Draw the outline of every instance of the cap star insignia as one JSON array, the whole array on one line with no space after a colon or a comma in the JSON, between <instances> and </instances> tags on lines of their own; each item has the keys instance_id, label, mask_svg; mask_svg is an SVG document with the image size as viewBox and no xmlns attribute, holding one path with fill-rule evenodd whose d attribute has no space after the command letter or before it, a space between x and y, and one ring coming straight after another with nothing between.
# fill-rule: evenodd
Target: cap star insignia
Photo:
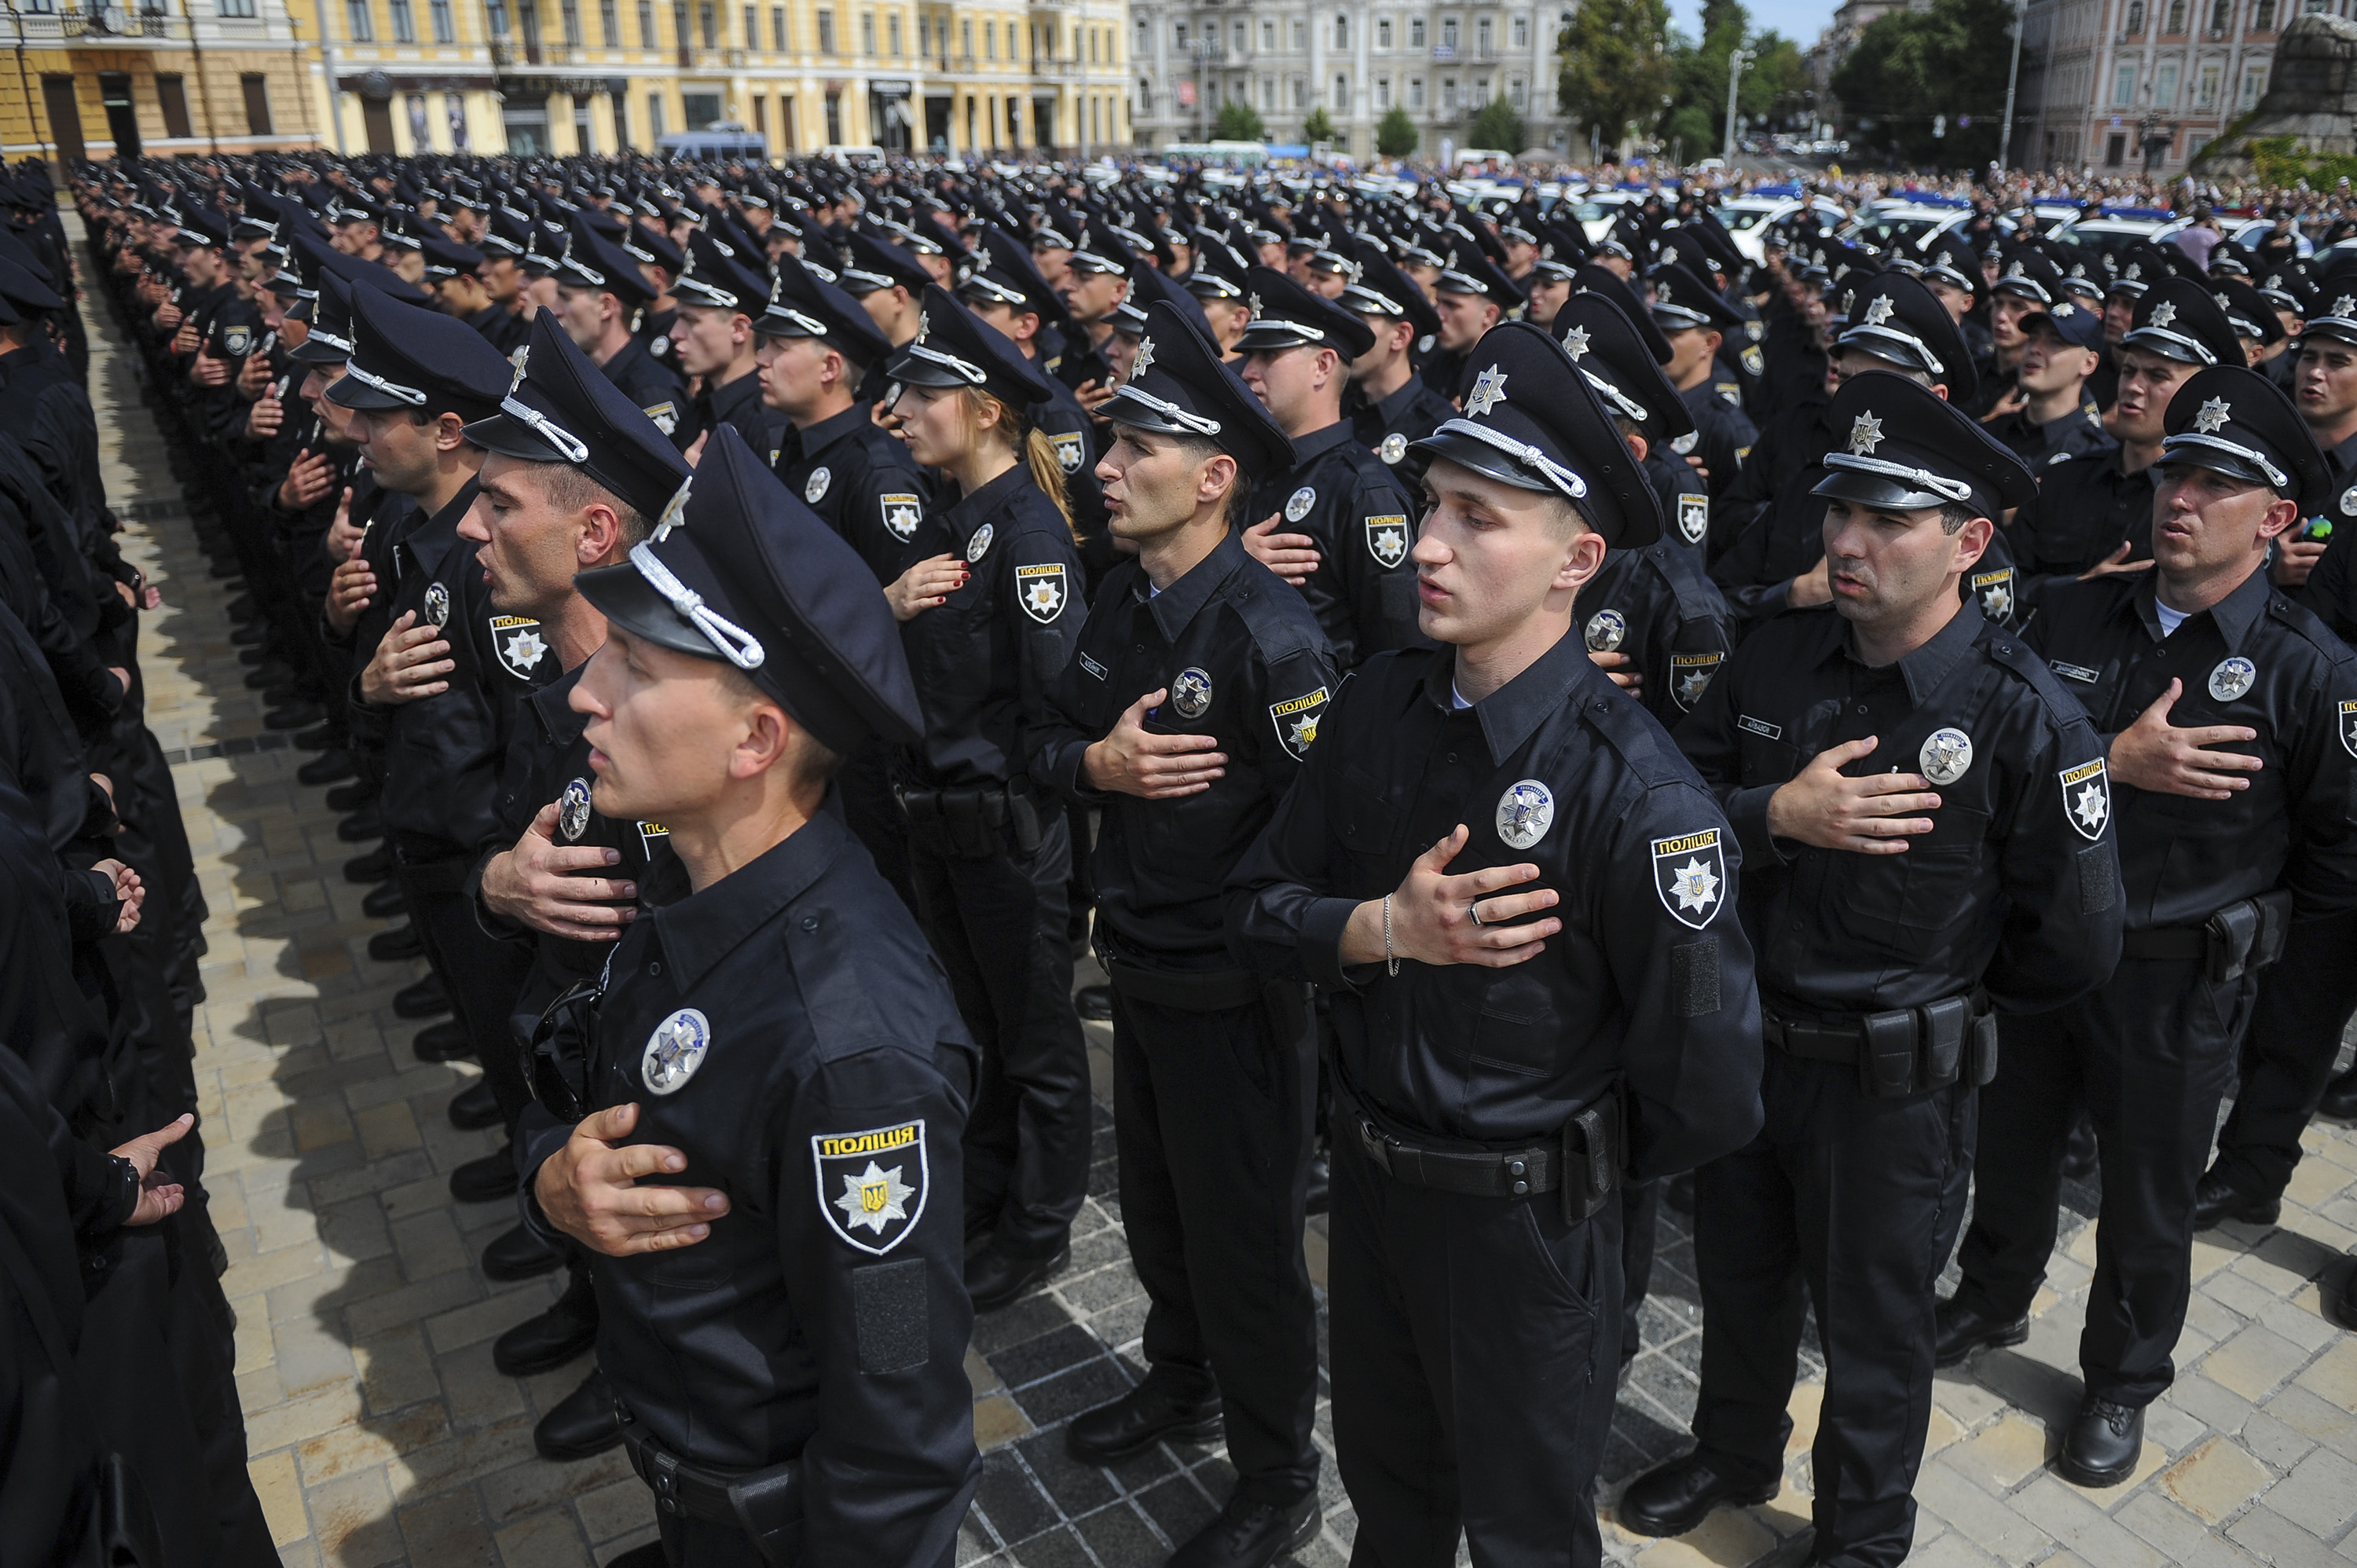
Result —
<instances>
[{"instance_id":1,"label":"cap star insignia","mask_svg":"<svg viewBox=\"0 0 2357 1568\"><path fill-rule=\"evenodd\" d=\"M1478 417L1487 414L1499 403L1507 401L1504 389L1508 375L1493 365L1480 373L1472 389L1467 395L1464 412L1469 416Z\"/></svg>"},{"instance_id":2,"label":"cap star insignia","mask_svg":"<svg viewBox=\"0 0 2357 1568\"><path fill-rule=\"evenodd\" d=\"M2053 306L2048 314L2056 317L2066 317L2076 314L2076 307L2066 302Z\"/></svg>"},{"instance_id":3,"label":"cap star insignia","mask_svg":"<svg viewBox=\"0 0 2357 1568\"><path fill-rule=\"evenodd\" d=\"M2357 315L2357 296L2343 295L2339 296L2333 301L2330 314L2337 317L2348 317Z\"/></svg>"},{"instance_id":4,"label":"cap star insignia","mask_svg":"<svg viewBox=\"0 0 2357 1568\"><path fill-rule=\"evenodd\" d=\"M2213 298L2222 309L2231 310L2233 303L2229 295L2222 291L2213 292Z\"/></svg>"},{"instance_id":5,"label":"cap star insignia","mask_svg":"<svg viewBox=\"0 0 2357 1568\"><path fill-rule=\"evenodd\" d=\"M1261 296L1256 292L1248 295L1248 302L1253 318L1258 319L1265 312Z\"/></svg>"},{"instance_id":6,"label":"cap star insignia","mask_svg":"<svg viewBox=\"0 0 2357 1568\"><path fill-rule=\"evenodd\" d=\"M886 1172L871 1159L864 1172L856 1176L844 1174L844 1191L834 1201L834 1206L844 1210L848 1227L864 1227L879 1237L889 1221L908 1219L904 1204L917 1190L902 1182L903 1166L896 1166Z\"/></svg>"},{"instance_id":7,"label":"cap star insignia","mask_svg":"<svg viewBox=\"0 0 2357 1568\"><path fill-rule=\"evenodd\" d=\"M922 342L926 340L930 331L929 317L927 313L920 311L919 331L916 337L916 341Z\"/></svg>"},{"instance_id":8,"label":"cap star insignia","mask_svg":"<svg viewBox=\"0 0 2357 1568\"><path fill-rule=\"evenodd\" d=\"M513 370L513 374L508 395L513 396L526 378L530 344L518 346L510 358Z\"/></svg>"},{"instance_id":9,"label":"cap star insignia","mask_svg":"<svg viewBox=\"0 0 2357 1568\"><path fill-rule=\"evenodd\" d=\"M1569 356L1576 361L1583 358L1589 346L1589 334L1587 328L1576 326L1566 334L1565 344Z\"/></svg>"},{"instance_id":10,"label":"cap star insignia","mask_svg":"<svg viewBox=\"0 0 2357 1568\"><path fill-rule=\"evenodd\" d=\"M1150 335L1141 338L1139 347L1135 356L1130 379L1134 381L1142 376L1154 361L1154 344Z\"/></svg>"},{"instance_id":11,"label":"cap star insignia","mask_svg":"<svg viewBox=\"0 0 2357 1568\"><path fill-rule=\"evenodd\" d=\"M2163 301L2154 309L2149 318L2149 326L2165 328L2176 319L2177 310L2173 302Z\"/></svg>"},{"instance_id":12,"label":"cap star insignia","mask_svg":"<svg viewBox=\"0 0 2357 1568\"><path fill-rule=\"evenodd\" d=\"M1866 309L1864 317L1865 325L1878 327L1884 325L1895 312L1895 302L1886 295L1872 301Z\"/></svg>"},{"instance_id":13,"label":"cap star insignia","mask_svg":"<svg viewBox=\"0 0 2357 1568\"><path fill-rule=\"evenodd\" d=\"M2231 414L2231 409L2227 400L2222 397L2212 397L2203 403L2193 422L2197 429L2203 434L2214 434L2226 424Z\"/></svg>"},{"instance_id":14,"label":"cap star insignia","mask_svg":"<svg viewBox=\"0 0 2357 1568\"><path fill-rule=\"evenodd\" d=\"M1881 421L1869 411L1855 418L1849 438L1849 449L1854 456L1870 456L1883 437Z\"/></svg>"}]
</instances>

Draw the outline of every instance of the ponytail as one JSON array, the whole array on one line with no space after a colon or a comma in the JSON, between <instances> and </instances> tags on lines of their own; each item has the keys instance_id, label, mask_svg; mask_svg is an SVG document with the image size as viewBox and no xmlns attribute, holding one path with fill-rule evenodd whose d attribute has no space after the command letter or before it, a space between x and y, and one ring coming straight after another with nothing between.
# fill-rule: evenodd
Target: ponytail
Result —
<instances>
[{"instance_id":1,"label":"ponytail","mask_svg":"<svg viewBox=\"0 0 2357 1568\"><path fill-rule=\"evenodd\" d=\"M976 388L966 388L970 411L977 416L985 402L999 411L998 429L1004 431L1017 459L1025 464L1037 488L1051 501L1077 542L1064 470L1047 435L1036 428L1022 408Z\"/></svg>"}]
</instances>

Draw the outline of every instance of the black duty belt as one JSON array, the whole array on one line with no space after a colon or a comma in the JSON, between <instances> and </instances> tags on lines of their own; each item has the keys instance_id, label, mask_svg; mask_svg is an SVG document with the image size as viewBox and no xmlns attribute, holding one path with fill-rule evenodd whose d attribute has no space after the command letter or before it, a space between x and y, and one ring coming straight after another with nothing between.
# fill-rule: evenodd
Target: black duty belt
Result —
<instances>
[{"instance_id":1,"label":"black duty belt","mask_svg":"<svg viewBox=\"0 0 2357 1568\"><path fill-rule=\"evenodd\" d=\"M1099 930L1095 945L1097 956L1113 985L1125 998L1164 1008L1194 1013L1228 1011L1258 1004L1265 995L1265 983L1250 969L1180 970L1141 963L1133 953L1111 939L1109 932Z\"/></svg>"},{"instance_id":2,"label":"black duty belt","mask_svg":"<svg viewBox=\"0 0 2357 1568\"><path fill-rule=\"evenodd\" d=\"M1338 1071L1332 1078L1335 1097L1356 1131L1360 1146L1370 1161L1394 1178L1408 1184L1466 1196L1509 1198L1561 1191L1566 1216L1576 1222L1595 1213L1619 1184L1621 1162L1620 1108L1617 1091L1600 1098L1567 1122L1555 1144L1499 1151L1419 1135L1403 1136L1384 1128L1347 1088Z\"/></svg>"},{"instance_id":3,"label":"black duty belt","mask_svg":"<svg viewBox=\"0 0 2357 1568\"><path fill-rule=\"evenodd\" d=\"M2201 964L2205 977L2214 983L2229 982L2269 965L2282 956L2293 909L2289 890L2278 889L2222 908L2201 925L2126 931L2123 934L2122 959Z\"/></svg>"},{"instance_id":4,"label":"black duty belt","mask_svg":"<svg viewBox=\"0 0 2357 1568\"><path fill-rule=\"evenodd\" d=\"M1963 1079L1975 1085L1986 1084L1995 1072L1996 1038L1994 1017L1985 993L1977 991L1909 1008L1802 1019L1762 1006L1762 1040L1795 1058L1855 1068L1862 1092L1871 1097L1899 1097L1946 1087Z\"/></svg>"},{"instance_id":5,"label":"black duty belt","mask_svg":"<svg viewBox=\"0 0 2357 1568\"><path fill-rule=\"evenodd\" d=\"M658 1511L740 1530L771 1568L791 1568L801 1561L803 1469L798 1458L756 1470L726 1470L699 1466L678 1456L648 1432L618 1401L615 1408L631 1466L653 1491Z\"/></svg>"}]
</instances>

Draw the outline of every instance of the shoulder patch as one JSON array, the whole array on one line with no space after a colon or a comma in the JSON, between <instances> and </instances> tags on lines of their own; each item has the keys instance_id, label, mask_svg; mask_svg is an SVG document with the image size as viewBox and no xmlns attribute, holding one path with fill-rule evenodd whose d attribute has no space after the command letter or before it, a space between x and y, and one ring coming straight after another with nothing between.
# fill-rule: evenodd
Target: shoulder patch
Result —
<instances>
[{"instance_id":1,"label":"shoulder patch","mask_svg":"<svg viewBox=\"0 0 2357 1568\"><path fill-rule=\"evenodd\" d=\"M909 542L916 532L922 514L922 498L913 493L891 493L879 496L879 510L882 522L890 535L903 543Z\"/></svg>"},{"instance_id":2,"label":"shoulder patch","mask_svg":"<svg viewBox=\"0 0 2357 1568\"><path fill-rule=\"evenodd\" d=\"M679 422L678 413L673 402L667 400L654 405L642 407L641 411L667 437L676 431Z\"/></svg>"},{"instance_id":3,"label":"shoulder patch","mask_svg":"<svg viewBox=\"0 0 2357 1568\"><path fill-rule=\"evenodd\" d=\"M1673 652L1670 659L1671 693L1681 711L1691 711L1701 699L1726 658L1724 651L1713 650L1705 652Z\"/></svg>"},{"instance_id":4,"label":"shoulder patch","mask_svg":"<svg viewBox=\"0 0 2357 1568\"><path fill-rule=\"evenodd\" d=\"M1066 567L1061 562L1017 566L1015 575L1019 602L1026 614L1042 625L1053 624L1061 614L1069 598Z\"/></svg>"},{"instance_id":5,"label":"shoulder patch","mask_svg":"<svg viewBox=\"0 0 2357 1568\"><path fill-rule=\"evenodd\" d=\"M1657 894L1665 909L1681 923L1698 931L1709 924L1724 902L1725 867L1722 830L1713 827L1652 842L1652 855Z\"/></svg>"},{"instance_id":6,"label":"shoulder patch","mask_svg":"<svg viewBox=\"0 0 2357 1568\"><path fill-rule=\"evenodd\" d=\"M501 666L519 680L530 680L550 650L540 634L541 623L533 618L516 616L493 616L488 620L495 654Z\"/></svg>"},{"instance_id":7,"label":"shoulder patch","mask_svg":"<svg viewBox=\"0 0 2357 1568\"><path fill-rule=\"evenodd\" d=\"M1363 518L1363 528L1369 552L1381 566L1388 570L1398 566L1406 559L1410 546L1407 520L1405 514L1386 514Z\"/></svg>"},{"instance_id":8,"label":"shoulder patch","mask_svg":"<svg viewBox=\"0 0 2357 1568\"><path fill-rule=\"evenodd\" d=\"M1310 693L1270 704L1268 710L1279 744L1298 761L1304 759L1317 739L1320 720L1332 694L1322 684Z\"/></svg>"},{"instance_id":9,"label":"shoulder patch","mask_svg":"<svg viewBox=\"0 0 2357 1568\"><path fill-rule=\"evenodd\" d=\"M1085 456L1082 435L1077 432L1066 434L1054 434L1048 437L1061 471L1068 476L1075 475L1080 471Z\"/></svg>"},{"instance_id":10,"label":"shoulder patch","mask_svg":"<svg viewBox=\"0 0 2357 1568\"><path fill-rule=\"evenodd\" d=\"M912 1232L924 1210L930 1187L924 1119L863 1131L814 1134L811 1140L816 1199L822 1215L837 1237L857 1251L877 1256L888 1254Z\"/></svg>"}]
</instances>

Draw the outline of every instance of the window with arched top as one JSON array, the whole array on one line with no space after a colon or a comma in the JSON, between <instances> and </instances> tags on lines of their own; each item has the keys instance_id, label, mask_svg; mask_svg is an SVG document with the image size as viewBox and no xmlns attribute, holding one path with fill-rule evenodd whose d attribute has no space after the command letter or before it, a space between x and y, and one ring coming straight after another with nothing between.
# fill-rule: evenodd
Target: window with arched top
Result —
<instances>
[{"instance_id":1,"label":"window with arched top","mask_svg":"<svg viewBox=\"0 0 2357 1568\"><path fill-rule=\"evenodd\" d=\"M2187 16L2186 0L2170 0L2165 29L2167 34L2181 34L2186 30Z\"/></svg>"},{"instance_id":2,"label":"window with arched top","mask_svg":"<svg viewBox=\"0 0 2357 1568\"><path fill-rule=\"evenodd\" d=\"M1350 48L1350 19L1347 14L1337 14L1334 23L1334 47L1339 50L1346 50Z\"/></svg>"},{"instance_id":3,"label":"window with arched top","mask_svg":"<svg viewBox=\"0 0 2357 1568\"><path fill-rule=\"evenodd\" d=\"M2132 0L2127 8L2125 30L2128 35L2140 35L2144 29L2146 16L2144 0Z\"/></svg>"},{"instance_id":4,"label":"window with arched top","mask_svg":"<svg viewBox=\"0 0 2357 1568\"><path fill-rule=\"evenodd\" d=\"M2263 32L2271 31L2276 27L2276 0L2256 0L2253 16L2253 30Z\"/></svg>"},{"instance_id":5,"label":"window with arched top","mask_svg":"<svg viewBox=\"0 0 2357 1568\"><path fill-rule=\"evenodd\" d=\"M2210 20L2210 29L2212 33L2222 34L2230 29L2232 19L2232 0L2212 0Z\"/></svg>"}]
</instances>

